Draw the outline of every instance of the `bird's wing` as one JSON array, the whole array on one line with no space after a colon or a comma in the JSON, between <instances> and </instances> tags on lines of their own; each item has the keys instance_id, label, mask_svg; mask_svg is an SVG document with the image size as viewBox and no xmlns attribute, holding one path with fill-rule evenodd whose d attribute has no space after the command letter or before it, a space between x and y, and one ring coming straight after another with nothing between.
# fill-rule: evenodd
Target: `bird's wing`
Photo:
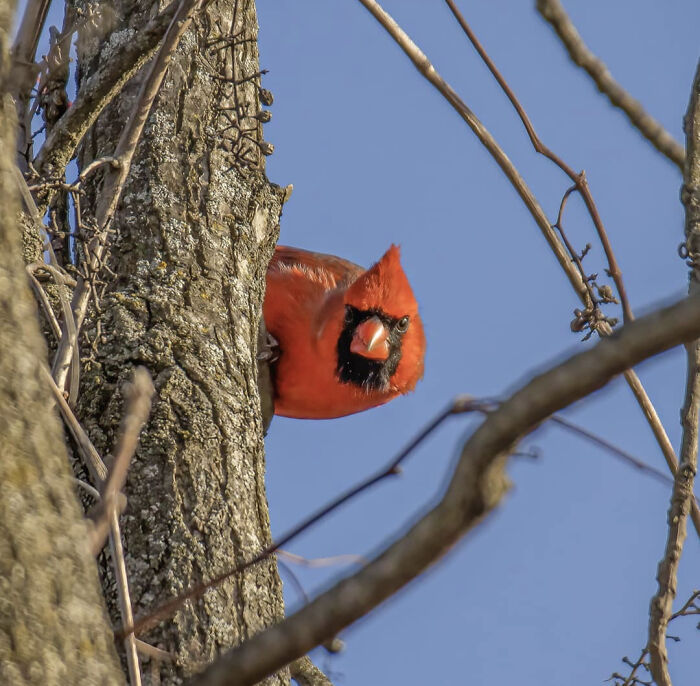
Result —
<instances>
[{"instance_id":1,"label":"bird's wing","mask_svg":"<svg viewBox=\"0 0 700 686\"><path fill-rule=\"evenodd\" d=\"M298 248L278 245L275 249L275 253L270 264L270 270L280 267L290 269L299 268L308 272L322 270L331 276L336 285L349 284L365 271L362 267L342 258L327 254L303 250Z\"/></svg>"}]
</instances>

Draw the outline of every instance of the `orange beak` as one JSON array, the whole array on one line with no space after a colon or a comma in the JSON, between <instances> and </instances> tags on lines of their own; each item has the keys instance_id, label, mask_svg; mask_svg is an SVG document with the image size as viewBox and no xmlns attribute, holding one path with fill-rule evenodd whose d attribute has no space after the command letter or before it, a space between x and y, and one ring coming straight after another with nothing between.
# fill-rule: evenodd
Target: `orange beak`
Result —
<instances>
[{"instance_id":1,"label":"orange beak","mask_svg":"<svg viewBox=\"0 0 700 686\"><path fill-rule=\"evenodd\" d=\"M375 360L386 360L389 355L388 330L378 317L374 316L359 324L355 329L350 347L350 352Z\"/></svg>"}]
</instances>

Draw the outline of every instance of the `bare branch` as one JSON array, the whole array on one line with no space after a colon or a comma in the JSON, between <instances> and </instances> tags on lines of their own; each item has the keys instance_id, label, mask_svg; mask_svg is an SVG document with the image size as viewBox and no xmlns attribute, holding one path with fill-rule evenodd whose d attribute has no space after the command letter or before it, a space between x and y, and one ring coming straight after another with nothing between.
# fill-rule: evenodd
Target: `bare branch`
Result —
<instances>
[{"instance_id":1,"label":"bare branch","mask_svg":"<svg viewBox=\"0 0 700 686\"><path fill-rule=\"evenodd\" d=\"M440 75L426 56L396 22L381 7L375 0L359 0L397 43L406 54L420 73L440 92L467 124L497 163L523 201L542 233L578 296L588 306L588 292L579 274L558 238L541 206L527 184L503 150L482 123L448 83Z\"/></svg>"},{"instance_id":2,"label":"bare branch","mask_svg":"<svg viewBox=\"0 0 700 686\"><path fill-rule=\"evenodd\" d=\"M107 166L96 214L99 230L88 246L91 257L89 271L99 270L106 248L108 229L130 169L131 161L152 106L176 48L199 8L201 0L181 0L167 30L160 49L152 64L140 90L130 116L123 130L113 157L119 160L119 167ZM64 335L56 355L54 366L54 377L60 389L64 386L70 365L72 347L68 337ZM89 281L80 277L73 296L72 306L78 331L86 315L90 294Z\"/></svg>"},{"instance_id":3,"label":"bare branch","mask_svg":"<svg viewBox=\"0 0 700 686\"><path fill-rule=\"evenodd\" d=\"M87 435L73 413L61 391L46 368L42 365L41 370L57 403L62 416L76 443L95 482L100 484L106 479L108 472L104 463Z\"/></svg>"},{"instance_id":4,"label":"bare branch","mask_svg":"<svg viewBox=\"0 0 700 686\"><path fill-rule=\"evenodd\" d=\"M612 105L623 111L632 125L658 150L682 170L685 156L683 147L648 113L644 109L641 103L635 99L613 78L605 64L588 49L573 23L558 0L537 0L537 9L545 20L549 22L566 48L572 61L587 72L601 92L606 95Z\"/></svg>"},{"instance_id":5,"label":"bare branch","mask_svg":"<svg viewBox=\"0 0 700 686\"><path fill-rule=\"evenodd\" d=\"M79 142L103 110L122 89L125 84L155 52L161 39L171 23L179 4L177 0L173 0L162 12L157 15L121 49L113 54L82 86L73 104L55 125L34 162L34 166L40 177L47 179L52 178L61 172L71 159ZM48 203L48 196L41 198L40 206L45 210Z\"/></svg>"},{"instance_id":6,"label":"bare branch","mask_svg":"<svg viewBox=\"0 0 700 686\"><path fill-rule=\"evenodd\" d=\"M147 420L151 409L151 400L154 390L150 375L144 367L137 367L134 371L132 381L124 386L127 405L118 442L108 475L101 487L101 498L96 508L89 512L95 526L91 543L95 556L102 548L108 532L115 535L111 524L114 512L120 515L125 505L125 499L121 491L124 485L129 467L137 446L141 429ZM130 627L133 622L133 616L126 625Z\"/></svg>"},{"instance_id":7,"label":"bare branch","mask_svg":"<svg viewBox=\"0 0 700 686\"><path fill-rule=\"evenodd\" d=\"M508 487L504 469L508 454L520 440L553 413L602 387L614 376L632 366L675 345L692 340L700 334L700 297L694 297L624 326L614 335L603 339L593 348L577 355L536 377L489 415L465 445L451 481L442 500L404 535L359 572L342 581L283 622L257 635L241 646L227 653L191 682L196 686L251 685L303 655L370 611L444 555L459 538L472 529L500 502Z\"/></svg>"},{"instance_id":8,"label":"bare branch","mask_svg":"<svg viewBox=\"0 0 700 686\"><path fill-rule=\"evenodd\" d=\"M102 491L103 500L107 501L122 489L125 482L129 464L136 450L141 429L146 422L150 413L151 405L151 400L155 390L149 373L144 367L137 367L134 371L132 381L125 385L124 392L127 406L118 443L108 477L104 484Z\"/></svg>"},{"instance_id":9,"label":"bare branch","mask_svg":"<svg viewBox=\"0 0 700 686\"><path fill-rule=\"evenodd\" d=\"M675 476L678 468L678 461L673 447L655 408L635 371L630 369L624 373L625 380L635 396L659 445L671 473ZM694 499L691 505L691 516L696 532L700 537L700 508Z\"/></svg>"},{"instance_id":10,"label":"bare branch","mask_svg":"<svg viewBox=\"0 0 700 686\"><path fill-rule=\"evenodd\" d=\"M40 68L35 63L35 57L39 39L44 25L50 4L50 0L28 0L11 52L12 61L9 91L14 99L17 112L18 124L17 146L21 153L18 157L18 163L23 167L22 171L27 171L27 161L23 154L30 148L31 140L31 117L29 113L30 94Z\"/></svg>"},{"instance_id":11,"label":"bare branch","mask_svg":"<svg viewBox=\"0 0 700 686\"><path fill-rule=\"evenodd\" d=\"M698 430L698 411L700 407L700 342L688 345L688 373L685 403L682 411L683 437L681 451L681 463L676 475L668 517L668 534L664 556L659 565L657 574L658 588L650 604L649 638L647 648L649 652L651 671L657 686L671 686L666 647L666 631L677 589L677 575L687 531L687 518L693 498L694 479L697 472Z\"/></svg>"},{"instance_id":12,"label":"bare branch","mask_svg":"<svg viewBox=\"0 0 700 686\"><path fill-rule=\"evenodd\" d=\"M321 670L311 662L307 655L294 661L290 666L290 673L293 680L300 686L332 686L332 682L328 678Z\"/></svg>"},{"instance_id":13,"label":"bare branch","mask_svg":"<svg viewBox=\"0 0 700 686\"><path fill-rule=\"evenodd\" d=\"M280 558L311 567L326 566L346 563L369 564L366 557L348 554L310 560L286 551L281 548L340 507L383 480L401 473L401 463L436 429L451 416L474 412L486 415L499 406L497 401L475 399L466 394L457 398L421 430L397 456L393 458L386 467L349 489L313 514L247 561L228 570L208 581L203 581L163 604L137 620L128 630L137 633L143 632L170 616L188 600L193 600L208 590L217 587L227 579L274 554L278 555L278 564L286 568L302 596L309 599L294 574ZM673 480L629 453L582 427L558 415L552 415L549 420L607 450L626 463L666 484L673 484ZM121 638L122 634L118 632L116 637Z\"/></svg>"},{"instance_id":14,"label":"bare branch","mask_svg":"<svg viewBox=\"0 0 700 686\"><path fill-rule=\"evenodd\" d=\"M608 273L614 281L620 297L625 323L633 318L631 308L627 297L621 272L609 239L591 192L584 172L575 172L567 163L544 144L537 134L528 116L512 90L484 49L460 12L453 0L446 0L447 4L468 38L499 84L509 99L525 127L534 149L555 163L574 182L576 189L580 192L603 246L608 262Z\"/></svg>"},{"instance_id":15,"label":"bare branch","mask_svg":"<svg viewBox=\"0 0 700 686\"><path fill-rule=\"evenodd\" d=\"M677 574L686 534L686 520L693 498L694 481L698 466L698 421L700 409L700 339L687 345L687 380L685 402L680 416L683 429L680 466L677 472L668 517L668 534L664 556L659 565L657 576L658 589L650 604L649 637L647 647L650 657L651 672L657 686L671 686L666 647L666 629L671 616L677 585ZM685 118L687 150L682 197L686 210L686 222L685 227L686 245L691 263L689 283L689 294L694 297L700 293L700 62L693 83L688 111Z\"/></svg>"},{"instance_id":16,"label":"bare branch","mask_svg":"<svg viewBox=\"0 0 700 686\"><path fill-rule=\"evenodd\" d=\"M133 622L133 613L128 583L128 579L121 537L118 512L115 508L111 508L110 515L110 548L115 574L119 605L123 626L130 626ZM129 672L131 686L141 686L141 673L135 635L129 634L124 637L124 644Z\"/></svg>"}]
</instances>

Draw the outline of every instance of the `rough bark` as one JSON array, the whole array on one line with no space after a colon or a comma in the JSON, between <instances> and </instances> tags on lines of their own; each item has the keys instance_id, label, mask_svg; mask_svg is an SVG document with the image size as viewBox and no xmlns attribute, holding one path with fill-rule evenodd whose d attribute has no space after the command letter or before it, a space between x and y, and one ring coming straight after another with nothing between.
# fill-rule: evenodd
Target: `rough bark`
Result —
<instances>
[{"instance_id":1,"label":"rough bark","mask_svg":"<svg viewBox=\"0 0 700 686\"><path fill-rule=\"evenodd\" d=\"M4 684L118 684L124 681L114 650L111 633L100 592L96 567L87 545L87 531L75 494L61 431L39 373L39 365L46 362L46 350L39 332L37 313L24 268L20 228L15 219L18 209L16 180L13 172L16 122L14 106L6 91L8 37L13 3L0 1L0 124L0 356L0 624L0 682Z\"/></svg>"},{"instance_id":2,"label":"rough bark","mask_svg":"<svg viewBox=\"0 0 700 686\"><path fill-rule=\"evenodd\" d=\"M266 180L260 147L262 131L258 120L249 115L236 118L252 139L236 145L221 108L237 105L248 115L259 113L257 78L234 88L221 78L242 79L258 73L256 15L253 0L221 0L208 6L182 41L144 131L115 220L109 265L117 277L106 275L107 289L86 327L95 348L86 362L78 414L101 453L112 447L123 408L119 389L135 364L147 366L156 384L156 400L125 486L129 504L123 519L127 566L137 617L200 581L215 576L252 556L271 540L264 482L264 458L256 363L257 337L266 268L276 239L283 192ZM223 649L237 644L283 617L281 585L274 561L265 561L228 581L141 638L177 654L175 665L161 665L163 683L177 683L212 660ZM79 43L80 77L85 78L110 56L119 40L146 21L148 12L141 3L116 3L116 35L106 39L87 38ZM82 164L112 152L138 86L138 75L98 120L81 151ZM238 34L233 65L231 49L216 49L210 41ZM287 672L267 679L266 684L289 683ZM114 598L107 600L116 621Z\"/></svg>"}]
</instances>

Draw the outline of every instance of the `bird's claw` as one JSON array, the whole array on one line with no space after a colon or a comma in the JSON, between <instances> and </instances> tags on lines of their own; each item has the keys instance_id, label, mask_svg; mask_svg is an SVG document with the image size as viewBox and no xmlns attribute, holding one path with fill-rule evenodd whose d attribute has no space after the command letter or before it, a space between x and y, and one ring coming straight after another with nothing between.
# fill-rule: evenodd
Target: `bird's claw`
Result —
<instances>
[{"instance_id":1,"label":"bird's claw","mask_svg":"<svg viewBox=\"0 0 700 686\"><path fill-rule=\"evenodd\" d=\"M271 364L279 359L279 343L277 339L268 332L267 331L265 343L257 355L257 359Z\"/></svg>"}]
</instances>

